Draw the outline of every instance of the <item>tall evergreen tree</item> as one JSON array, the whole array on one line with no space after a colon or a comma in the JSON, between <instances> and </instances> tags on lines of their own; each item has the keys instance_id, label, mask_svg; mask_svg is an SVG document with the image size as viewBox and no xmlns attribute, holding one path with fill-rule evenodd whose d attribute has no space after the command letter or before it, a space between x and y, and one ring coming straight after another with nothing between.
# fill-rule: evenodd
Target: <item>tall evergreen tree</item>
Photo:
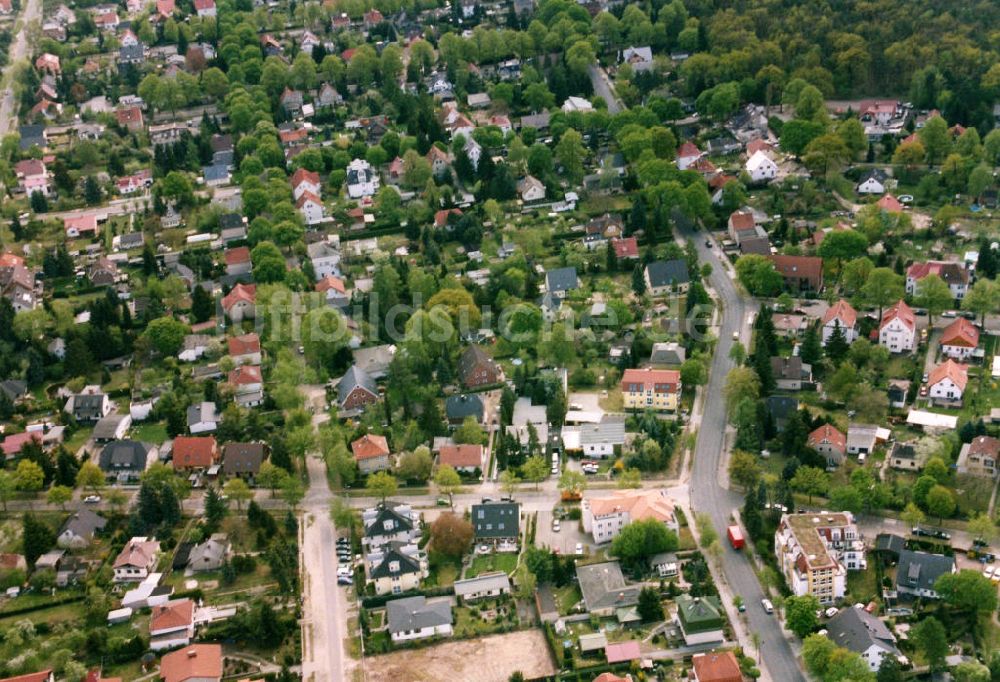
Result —
<instances>
[{"instance_id":1,"label":"tall evergreen tree","mask_svg":"<svg viewBox=\"0 0 1000 682\"><path fill-rule=\"evenodd\" d=\"M800 356L803 363L814 365L819 362L822 354L822 349L819 332L816 325L810 325L807 329L804 336L800 351Z\"/></svg>"}]
</instances>

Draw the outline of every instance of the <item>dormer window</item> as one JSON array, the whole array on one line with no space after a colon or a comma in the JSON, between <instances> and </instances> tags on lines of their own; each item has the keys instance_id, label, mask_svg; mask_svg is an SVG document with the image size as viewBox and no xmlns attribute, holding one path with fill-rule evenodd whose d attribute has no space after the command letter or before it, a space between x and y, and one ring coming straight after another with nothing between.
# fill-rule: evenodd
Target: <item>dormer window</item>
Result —
<instances>
[{"instance_id":1,"label":"dormer window","mask_svg":"<svg viewBox=\"0 0 1000 682\"><path fill-rule=\"evenodd\" d=\"M393 520L389 519L390 520L385 520L383 523L383 529L386 531L391 531L394 529L394 525L395 525Z\"/></svg>"},{"instance_id":2,"label":"dormer window","mask_svg":"<svg viewBox=\"0 0 1000 682\"><path fill-rule=\"evenodd\" d=\"M400 570L400 565L399 561L391 561L389 564L389 569L391 573L398 573Z\"/></svg>"}]
</instances>

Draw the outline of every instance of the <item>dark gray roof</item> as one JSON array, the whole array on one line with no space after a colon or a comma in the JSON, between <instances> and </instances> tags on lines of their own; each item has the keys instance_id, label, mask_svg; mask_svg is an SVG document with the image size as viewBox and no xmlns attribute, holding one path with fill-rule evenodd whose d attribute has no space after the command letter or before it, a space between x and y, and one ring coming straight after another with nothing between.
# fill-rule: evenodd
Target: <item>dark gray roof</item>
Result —
<instances>
[{"instance_id":1,"label":"dark gray roof","mask_svg":"<svg viewBox=\"0 0 1000 682\"><path fill-rule=\"evenodd\" d=\"M447 398L445 404L446 415L449 420L462 420L470 416L475 417L478 421L482 419L484 408L482 401L477 395L472 395L462 394L460 395L454 395Z\"/></svg>"},{"instance_id":2,"label":"dark gray roof","mask_svg":"<svg viewBox=\"0 0 1000 682\"><path fill-rule=\"evenodd\" d=\"M560 292L577 289L579 285L576 267L564 267L551 270L546 273L546 284L548 292Z\"/></svg>"},{"instance_id":3,"label":"dark gray roof","mask_svg":"<svg viewBox=\"0 0 1000 682\"><path fill-rule=\"evenodd\" d=\"M214 166L223 166L230 170L233 167L234 161L234 150L221 150L213 153L212 162Z\"/></svg>"},{"instance_id":4,"label":"dark gray roof","mask_svg":"<svg viewBox=\"0 0 1000 682\"><path fill-rule=\"evenodd\" d=\"M205 181L224 180L228 179L229 173L229 168L225 165L214 165L210 166L203 167L203 173Z\"/></svg>"},{"instance_id":5,"label":"dark gray roof","mask_svg":"<svg viewBox=\"0 0 1000 682\"><path fill-rule=\"evenodd\" d=\"M219 225L220 229L229 229L233 228L244 227L243 218L239 213L227 213L219 216Z\"/></svg>"},{"instance_id":6,"label":"dark gray roof","mask_svg":"<svg viewBox=\"0 0 1000 682\"><path fill-rule=\"evenodd\" d=\"M895 637L882 621L861 608L853 607L848 607L843 609L826 624L827 636L838 645L859 654L863 654L873 645L893 654L899 653L895 645Z\"/></svg>"},{"instance_id":7,"label":"dark gray roof","mask_svg":"<svg viewBox=\"0 0 1000 682\"><path fill-rule=\"evenodd\" d=\"M420 630L424 628L448 624L452 623L451 605L449 600L440 600L428 602L424 596L415 596L393 600L386 603L388 627L390 632L402 632L416 630Z\"/></svg>"},{"instance_id":8,"label":"dark gray roof","mask_svg":"<svg viewBox=\"0 0 1000 682\"><path fill-rule=\"evenodd\" d=\"M880 183L885 183L888 178L887 173L878 168L871 168L860 176L858 184L862 184L867 180L872 178Z\"/></svg>"},{"instance_id":9,"label":"dark gray roof","mask_svg":"<svg viewBox=\"0 0 1000 682\"><path fill-rule=\"evenodd\" d=\"M510 538L519 536L519 505L515 502L498 501L471 505L471 516L474 527L476 539Z\"/></svg>"},{"instance_id":10,"label":"dark gray roof","mask_svg":"<svg viewBox=\"0 0 1000 682\"><path fill-rule=\"evenodd\" d=\"M132 440L121 440L111 442L104 446L99 456L99 467L106 472L133 471L141 472L145 470L149 446L138 441Z\"/></svg>"},{"instance_id":11,"label":"dark gray roof","mask_svg":"<svg viewBox=\"0 0 1000 682\"><path fill-rule=\"evenodd\" d=\"M59 531L59 536L68 531L76 536L89 539L98 531L102 530L107 525L107 520L103 517L88 509L83 509L74 513L66 519Z\"/></svg>"},{"instance_id":12,"label":"dark gray roof","mask_svg":"<svg viewBox=\"0 0 1000 682\"><path fill-rule=\"evenodd\" d=\"M29 125L23 125L19 127L20 142L19 146L22 151L30 149L31 145L45 146L46 142L44 136L45 126L40 124L31 124Z\"/></svg>"},{"instance_id":13,"label":"dark gray roof","mask_svg":"<svg viewBox=\"0 0 1000 682\"><path fill-rule=\"evenodd\" d=\"M896 583L898 587L904 587L914 590L934 590L934 584L939 577L951 572L955 565L954 558L946 556L917 551L904 550L900 551L897 569Z\"/></svg>"},{"instance_id":14,"label":"dark gray roof","mask_svg":"<svg viewBox=\"0 0 1000 682\"><path fill-rule=\"evenodd\" d=\"M687 263L684 259L673 259L666 261L655 261L647 265L647 271L649 282L652 287L659 287L672 285L685 284L689 282L689 277Z\"/></svg>"},{"instance_id":15,"label":"dark gray roof","mask_svg":"<svg viewBox=\"0 0 1000 682\"><path fill-rule=\"evenodd\" d=\"M144 46L141 44L136 44L132 45L124 45L119 48L119 61L128 63L135 62L140 62L144 61Z\"/></svg>"},{"instance_id":16,"label":"dark gray roof","mask_svg":"<svg viewBox=\"0 0 1000 682\"><path fill-rule=\"evenodd\" d=\"M111 413L97 421L92 432L92 437L97 440L110 440L114 438L120 426L124 420L129 419L131 415Z\"/></svg>"},{"instance_id":17,"label":"dark gray roof","mask_svg":"<svg viewBox=\"0 0 1000 682\"><path fill-rule=\"evenodd\" d=\"M377 395L377 387L374 380L363 370L353 364L344 375L338 384L338 401L343 404L355 387L360 387L374 395Z\"/></svg>"},{"instance_id":18,"label":"dark gray roof","mask_svg":"<svg viewBox=\"0 0 1000 682\"><path fill-rule=\"evenodd\" d=\"M881 533L876 536L875 551L881 551L886 552L898 557L905 547L905 538L898 535L886 533Z\"/></svg>"},{"instance_id":19,"label":"dark gray roof","mask_svg":"<svg viewBox=\"0 0 1000 682\"><path fill-rule=\"evenodd\" d=\"M798 402L796 398L789 396L771 395L766 400L767 407L775 421L784 421L791 417L792 413L798 410Z\"/></svg>"},{"instance_id":20,"label":"dark gray roof","mask_svg":"<svg viewBox=\"0 0 1000 682\"><path fill-rule=\"evenodd\" d=\"M577 566L576 571L582 595L588 611L636 605L641 585L626 585L619 563L615 561L601 563L584 566Z\"/></svg>"},{"instance_id":21,"label":"dark gray roof","mask_svg":"<svg viewBox=\"0 0 1000 682\"><path fill-rule=\"evenodd\" d=\"M120 248L125 249L136 248L142 246L144 243L144 236L142 232L132 232L120 235L119 240Z\"/></svg>"},{"instance_id":22,"label":"dark gray roof","mask_svg":"<svg viewBox=\"0 0 1000 682\"><path fill-rule=\"evenodd\" d=\"M224 447L222 468L225 475L234 475L250 473L255 475L258 471L266 455L266 446L261 443L229 443Z\"/></svg>"},{"instance_id":23,"label":"dark gray roof","mask_svg":"<svg viewBox=\"0 0 1000 682\"><path fill-rule=\"evenodd\" d=\"M104 394L78 394L74 396L73 405L73 414L76 419L81 420L96 420L102 417L102 409L104 402Z\"/></svg>"},{"instance_id":24,"label":"dark gray roof","mask_svg":"<svg viewBox=\"0 0 1000 682\"><path fill-rule=\"evenodd\" d=\"M790 380L798 380L807 379L811 371L811 366L802 362L801 357L798 356L786 357L775 356L770 358L773 375L775 379Z\"/></svg>"},{"instance_id":25,"label":"dark gray roof","mask_svg":"<svg viewBox=\"0 0 1000 682\"><path fill-rule=\"evenodd\" d=\"M391 578L414 573L420 573L420 566L417 560L403 553L400 549L405 543L393 542L385 551L381 562L370 571L370 578L374 580L387 577Z\"/></svg>"},{"instance_id":26,"label":"dark gray roof","mask_svg":"<svg viewBox=\"0 0 1000 682\"><path fill-rule=\"evenodd\" d=\"M413 525L412 520L408 517L398 513L389 505L383 504L379 506L379 511L372 523L368 524L365 529L365 537L379 537L385 535L392 535L401 531L409 531L413 529ZM385 524L390 521L394 524L388 531Z\"/></svg>"},{"instance_id":27,"label":"dark gray roof","mask_svg":"<svg viewBox=\"0 0 1000 682\"><path fill-rule=\"evenodd\" d=\"M26 394L27 390L27 383L21 380L12 379L8 379L0 382L0 390L12 401L16 400Z\"/></svg>"},{"instance_id":28,"label":"dark gray roof","mask_svg":"<svg viewBox=\"0 0 1000 682\"><path fill-rule=\"evenodd\" d=\"M521 117L520 122L521 128L530 127L540 130L548 129L551 117L548 112L540 112L542 113L533 114Z\"/></svg>"}]
</instances>

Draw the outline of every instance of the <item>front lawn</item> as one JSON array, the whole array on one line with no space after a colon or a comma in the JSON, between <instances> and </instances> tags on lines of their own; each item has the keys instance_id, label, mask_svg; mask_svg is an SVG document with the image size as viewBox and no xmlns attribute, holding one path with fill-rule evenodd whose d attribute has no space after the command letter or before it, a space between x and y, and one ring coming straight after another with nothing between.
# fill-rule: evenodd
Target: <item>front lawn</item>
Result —
<instances>
[{"instance_id":1,"label":"front lawn","mask_svg":"<svg viewBox=\"0 0 1000 682\"><path fill-rule=\"evenodd\" d=\"M484 573L497 571L501 571L509 575L513 572L517 565L517 561L518 557L517 553L509 552L511 553L492 553L484 555L476 555L466 573L467 578L475 577Z\"/></svg>"},{"instance_id":2,"label":"front lawn","mask_svg":"<svg viewBox=\"0 0 1000 682\"><path fill-rule=\"evenodd\" d=\"M135 440L159 445L163 443L168 437L165 425L159 422L147 422L139 425L133 429L133 436Z\"/></svg>"},{"instance_id":3,"label":"front lawn","mask_svg":"<svg viewBox=\"0 0 1000 682\"><path fill-rule=\"evenodd\" d=\"M578 586L574 584L559 588L555 588L554 593L555 599L558 609L559 615L566 615L572 612L573 607L582 600L582 594Z\"/></svg>"},{"instance_id":4,"label":"front lawn","mask_svg":"<svg viewBox=\"0 0 1000 682\"><path fill-rule=\"evenodd\" d=\"M846 598L849 603L866 603L879 596L879 590L877 580L877 575L874 560L869 561L867 569L861 571L857 570L851 570L847 572L847 593Z\"/></svg>"}]
</instances>

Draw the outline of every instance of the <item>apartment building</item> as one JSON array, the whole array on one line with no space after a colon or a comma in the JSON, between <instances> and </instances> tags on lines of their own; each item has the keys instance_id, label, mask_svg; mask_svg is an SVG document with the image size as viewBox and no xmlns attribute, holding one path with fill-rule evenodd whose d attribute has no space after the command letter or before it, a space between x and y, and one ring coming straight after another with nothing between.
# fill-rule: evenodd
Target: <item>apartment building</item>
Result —
<instances>
[{"instance_id":1,"label":"apartment building","mask_svg":"<svg viewBox=\"0 0 1000 682\"><path fill-rule=\"evenodd\" d=\"M860 570L866 567L864 545L852 514L845 512L831 513L783 514L775 535L775 554L780 568L790 589L798 596L813 595L823 604L829 604L844 597L846 590L846 574L848 570Z\"/></svg>"},{"instance_id":2,"label":"apartment building","mask_svg":"<svg viewBox=\"0 0 1000 682\"><path fill-rule=\"evenodd\" d=\"M646 489L648 490L621 490L611 491L598 497L588 497L582 501L582 520L584 531L592 535L594 542L599 544L611 541L627 525L633 522L652 519L662 522L669 529L677 533L679 528L673 502L663 490Z\"/></svg>"},{"instance_id":3,"label":"apartment building","mask_svg":"<svg viewBox=\"0 0 1000 682\"><path fill-rule=\"evenodd\" d=\"M655 370L646 368L644 369L625 369L621 382L624 409L644 410L649 409L657 411L676 411L682 387L679 370Z\"/></svg>"}]
</instances>

